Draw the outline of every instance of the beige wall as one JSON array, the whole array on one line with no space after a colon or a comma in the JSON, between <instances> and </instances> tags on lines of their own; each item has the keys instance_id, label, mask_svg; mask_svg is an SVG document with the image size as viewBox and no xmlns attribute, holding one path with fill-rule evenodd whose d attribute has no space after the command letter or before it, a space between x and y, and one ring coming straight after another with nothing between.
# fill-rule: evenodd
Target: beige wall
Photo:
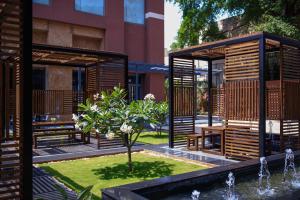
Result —
<instances>
[{"instance_id":1,"label":"beige wall","mask_svg":"<svg viewBox=\"0 0 300 200\"><path fill-rule=\"evenodd\" d=\"M47 44L68 47L75 47L88 49L99 50L104 50L104 42L105 31L101 29L80 26L52 21L37 19L33 19L33 43ZM47 66L46 75L46 90L72 90L72 68L68 67L68 68L60 66Z\"/></svg>"}]
</instances>

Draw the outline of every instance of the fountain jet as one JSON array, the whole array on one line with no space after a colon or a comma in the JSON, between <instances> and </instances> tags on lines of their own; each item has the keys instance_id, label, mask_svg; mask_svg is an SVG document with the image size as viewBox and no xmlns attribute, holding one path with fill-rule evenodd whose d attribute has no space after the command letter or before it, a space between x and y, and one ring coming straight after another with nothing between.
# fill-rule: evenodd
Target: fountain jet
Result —
<instances>
[{"instance_id":1,"label":"fountain jet","mask_svg":"<svg viewBox=\"0 0 300 200\"><path fill-rule=\"evenodd\" d=\"M261 195L272 195L273 193L273 189L271 189L270 179L271 175L268 169L267 161L265 157L261 157L260 160L260 170L258 175L259 177L258 182L259 186L258 189L258 193ZM265 184L263 184L263 180L265 179Z\"/></svg>"},{"instance_id":2,"label":"fountain jet","mask_svg":"<svg viewBox=\"0 0 300 200\"><path fill-rule=\"evenodd\" d=\"M200 192L198 190L194 190L191 195L192 200L199 200Z\"/></svg>"},{"instance_id":3,"label":"fountain jet","mask_svg":"<svg viewBox=\"0 0 300 200\"><path fill-rule=\"evenodd\" d=\"M227 187L226 200L238 200L238 196L235 193L235 178L232 172L231 171L228 175L228 179L226 181Z\"/></svg>"},{"instance_id":4,"label":"fountain jet","mask_svg":"<svg viewBox=\"0 0 300 200\"><path fill-rule=\"evenodd\" d=\"M294 151L293 153L292 149L286 149L285 152L286 152L285 157L285 163L283 177L283 179L284 183L287 179L290 174L290 183L295 187L300 187L300 180L298 175L296 171L294 160Z\"/></svg>"}]
</instances>

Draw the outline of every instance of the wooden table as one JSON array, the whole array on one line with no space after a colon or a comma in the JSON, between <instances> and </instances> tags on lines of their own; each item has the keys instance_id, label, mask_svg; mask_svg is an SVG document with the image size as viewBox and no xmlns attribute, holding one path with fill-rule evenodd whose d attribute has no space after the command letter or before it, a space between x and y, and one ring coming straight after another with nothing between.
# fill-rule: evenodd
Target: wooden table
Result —
<instances>
[{"instance_id":1,"label":"wooden table","mask_svg":"<svg viewBox=\"0 0 300 200\"><path fill-rule=\"evenodd\" d=\"M202 136L202 134L189 134L191 135L187 135L187 149L191 150L195 150L198 151L199 149L199 140ZM193 144L193 146L190 145Z\"/></svg>"},{"instance_id":2,"label":"wooden table","mask_svg":"<svg viewBox=\"0 0 300 200\"><path fill-rule=\"evenodd\" d=\"M201 148L202 151L212 153L211 149L209 152L208 150L205 146L205 138L207 137L211 137L212 139L212 143L214 146L214 137L216 136L220 136L220 153L214 151L213 153L219 154L223 156L225 153L225 127L221 126L210 126L206 127L202 127L201 132L201 137L202 141Z\"/></svg>"},{"instance_id":3,"label":"wooden table","mask_svg":"<svg viewBox=\"0 0 300 200\"><path fill-rule=\"evenodd\" d=\"M44 122L33 122L32 125L33 127L46 126L61 126L70 125L74 126L75 125L74 121L48 121Z\"/></svg>"}]
</instances>

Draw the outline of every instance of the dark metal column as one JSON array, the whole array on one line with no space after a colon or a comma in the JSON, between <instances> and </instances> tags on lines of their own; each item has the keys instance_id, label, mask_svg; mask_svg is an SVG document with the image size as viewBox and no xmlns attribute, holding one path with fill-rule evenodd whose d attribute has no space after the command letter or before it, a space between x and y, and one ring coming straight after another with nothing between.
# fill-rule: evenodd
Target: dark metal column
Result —
<instances>
[{"instance_id":1,"label":"dark metal column","mask_svg":"<svg viewBox=\"0 0 300 200\"><path fill-rule=\"evenodd\" d=\"M265 156L265 146L266 122L265 102L265 89L266 91L265 82L265 37L263 34L259 40L259 146L260 150L259 153L260 157Z\"/></svg>"},{"instance_id":2,"label":"dark metal column","mask_svg":"<svg viewBox=\"0 0 300 200\"><path fill-rule=\"evenodd\" d=\"M173 101L174 94L174 90L173 75L174 77L173 70L173 63L174 59L173 56L169 55L169 147L172 148L174 147L174 129L173 124L174 126L173 118L174 120L174 99Z\"/></svg>"},{"instance_id":3,"label":"dark metal column","mask_svg":"<svg viewBox=\"0 0 300 200\"><path fill-rule=\"evenodd\" d=\"M128 91L129 93L128 82L128 57L127 55L124 59L124 68L125 66L124 73L124 89L125 87L127 101L129 102L129 96Z\"/></svg>"},{"instance_id":4,"label":"dark metal column","mask_svg":"<svg viewBox=\"0 0 300 200\"><path fill-rule=\"evenodd\" d=\"M207 103L208 107L208 126L212 126L212 104L211 106L212 100L212 96L211 92L212 84L212 60L208 60L208 105Z\"/></svg>"},{"instance_id":5,"label":"dark metal column","mask_svg":"<svg viewBox=\"0 0 300 200\"><path fill-rule=\"evenodd\" d=\"M23 20L22 28L23 32L23 36L21 48L22 57L21 61L21 65L23 72L23 77L21 76L22 81L23 85L20 86L21 91L20 100L21 113L20 113L22 120L21 119L20 129L22 129L20 137L21 149L21 155L22 153L21 162L22 169L21 172L21 199L25 200L32 199L32 150L32 4L25 1L19 1L22 3L20 5L23 9L21 20L22 18Z\"/></svg>"}]
</instances>

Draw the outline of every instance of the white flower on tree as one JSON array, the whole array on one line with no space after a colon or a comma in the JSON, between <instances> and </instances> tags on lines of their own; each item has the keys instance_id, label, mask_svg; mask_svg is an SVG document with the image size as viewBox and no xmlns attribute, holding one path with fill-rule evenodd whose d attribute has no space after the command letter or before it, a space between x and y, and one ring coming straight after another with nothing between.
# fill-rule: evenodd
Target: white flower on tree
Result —
<instances>
[{"instance_id":1,"label":"white flower on tree","mask_svg":"<svg viewBox=\"0 0 300 200\"><path fill-rule=\"evenodd\" d=\"M82 121L82 126L83 128L87 126L88 124L88 122L84 121L83 123Z\"/></svg>"},{"instance_id":2,"label":"white flower on tree","mask_svg":"<svg viewBox=\"0 0 300 200\"><path fill-rule=\"evenodd\" d=\"M120 128L120 130L124 133L130 134L132 131L132 126L127 125L125 122L124 122Z\"/></svg>"},{"instance_id":3,"label":"white flower on tree","mask_svg":"<svg viewBox=\"0 0 300 200\"><path fill-rule=\"evenodd\" d=\"M77 122L79 118L76 114L72 114L72 119L76 122Z\"/></svg>"},{"instance_id":4,"label":"white flower on tree","mask_svg":"<svg viewBox=\"0 0 300 200\"><path fill-rule=\"evenodd\" d=\"M152 94L151 93L147 94L144 98L144 100L155 100L155 96Z\"/></svg>"},{"instance_id":5,"label":"white flower on tree","mask_svg":"<svg viewBox=\"0 0 300 200\"><path fill-rule=\"evenodd\" d=\"M112 140L114 138L115 134L112 132L110 132L105 135L105 136L108 140Z\"/></svg>"},{"instance_id":6,"label":"white flower on tree","mask_svg":"<svg viewBox=\"0 0 300 200\"><path fill-rule=\"evenodd\" d=\"M80 126L77 122L75 125L75 129L77 130L81 130Z\"/></svg>"},{"instance_id":7,"label":"white flower on tree","mask_svg":"<svg viewBox=\"0 0 300 200\"><path fill-rule=\"evenodd\" d=\"M91 111L96 112L98 111L98 107L95 103L91 108Z\"/></svg>"},{"instance_id":8,"label":"white flower on tree","mask_svg":"<svg viewBox=\"0 0 300 200\"><path fill-rule=\"evenodd\" d=\"M96 94L95 95L94 93L93 98L95 101L99 99L99 93Z\"/></svg>"}]
</instances>

